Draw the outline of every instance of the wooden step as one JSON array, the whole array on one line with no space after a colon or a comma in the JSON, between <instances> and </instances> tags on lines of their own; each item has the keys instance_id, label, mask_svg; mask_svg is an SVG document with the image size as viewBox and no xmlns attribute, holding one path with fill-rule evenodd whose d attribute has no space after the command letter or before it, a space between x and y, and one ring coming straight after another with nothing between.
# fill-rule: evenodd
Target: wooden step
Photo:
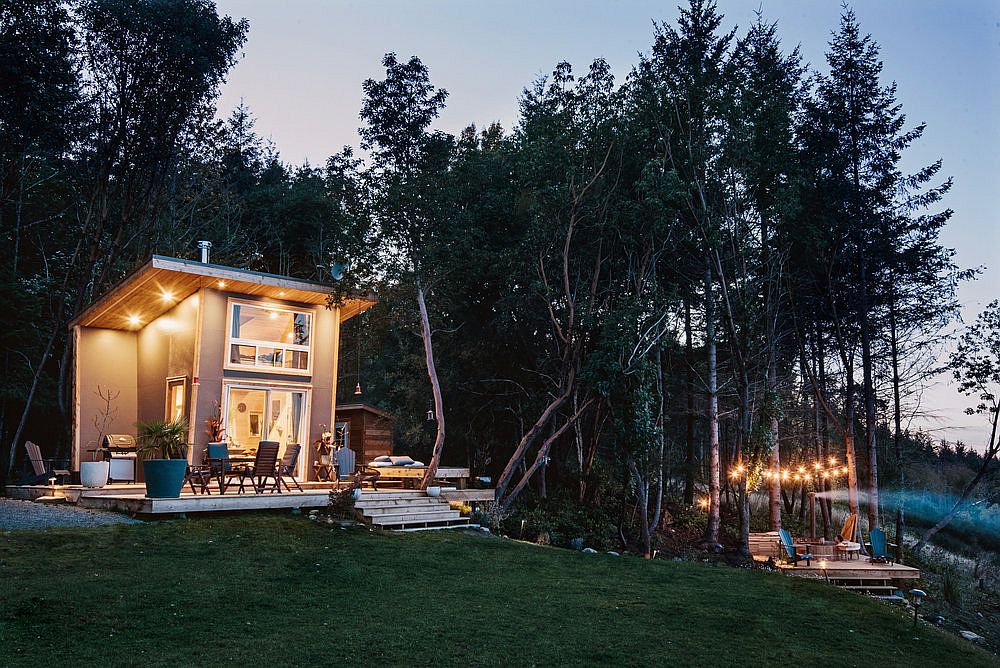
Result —
<instances>
[{"instance_id":1,"label":"wooden step","mask_svg":"<svg viewBox=\"0 0 1000 668\"><path fill-rule=\"evenodd\" d=\"M369 508L358 509L361 513L367 517L375 517L387 515L396 515L445 511L451 511L450 507L446 505L433 504L417 504L410 506L396 506Z\"/></svg>"},{"instance_id":2,"label":"wooden step","mask_svg":"<svg viewBox=\"0 0 1000 668\"><path fill-rule=\"evenodd\" d=\"M446 509L440 510L379 515L367 517L372 523L380 525L389 524L395 524L413 522L434 521L456 519L461 517L460 512Z\"/></svg>"},{"instance_id":3,"label":"wooden step","mask_svg":"<svg viewBox=\"0 0 1000 668\"><path fill-rule=\"evenodd\" d=\"M383 529L395 531L418 531L439 529L460 528L467 528L470 526L468 518L462 517L461 518L446 520L433 520L415 521L389 525L376 525Z\"/></svg>"},{"instance_id":4,"label":"wooden step","mask_svg":"<svg viewBox=\"0 0 1000 668\"><path fill-rule=\"evenodd\" d=\"M378 499L368 500L362 499L355 502L355 508L363 509L374 508L408 507L415 506L427 506L448 505L439 499L428 497L418 497L410 499L392 499L386 500Z\"/></svg>"},{"instance_id":5,"label":"wooden step","mask_svg":"<svg viewBox=\"0 0 1000 668\"><path fill-rule=\"evenodd\" d=\"M400 500L418 498L433 498L428 496L424 491L418 490L395 490L390 492L362 492L361 498L357 501L388 500Z\"/></svg>"},{"instance_id":6,"label":"wooden step","mask_svg":"<svg viewBox=\"0 0 1000 668\"><path fill-rule=\"evenodd\" d=\"M873 592L877 591L893 593L899 590L896 586L876 585L841 585L841 588L852 591L864 591Z\"/></svg>"}]
</instances>

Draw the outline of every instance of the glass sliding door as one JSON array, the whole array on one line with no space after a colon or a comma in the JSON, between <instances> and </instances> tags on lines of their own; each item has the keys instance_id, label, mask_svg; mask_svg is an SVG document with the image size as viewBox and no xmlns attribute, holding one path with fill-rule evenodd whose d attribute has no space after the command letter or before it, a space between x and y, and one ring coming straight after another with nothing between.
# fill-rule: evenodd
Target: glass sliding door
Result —
<instances>
[{"instance_id":1,"label":"glass sliding door","mask_svg":"<svg viewBox=\"0 0 1000 668\"><path fill-rule=\"evenodd\" d=\"M255 453L261 441L275 441L279 443L279 457L284 455L285 449L289 444L300 444L302 448L297 466L297 476L303 477L307 447L307 433L308 391L278 387L253 387L226 385L225 392L226 435L231 447L235 452Z\"/></svg>"}]
</instances>

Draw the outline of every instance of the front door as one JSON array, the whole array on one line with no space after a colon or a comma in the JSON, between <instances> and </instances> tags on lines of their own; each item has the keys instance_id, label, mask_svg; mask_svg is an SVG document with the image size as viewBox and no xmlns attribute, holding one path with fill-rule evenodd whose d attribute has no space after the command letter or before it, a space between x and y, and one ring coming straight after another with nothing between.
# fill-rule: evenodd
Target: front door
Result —
<instances>
[{"instance_id":1,"label":"front door","mask_svg":"<svg viewBox=\"0 0 1000 668\"><path fill-rule=\"evenodd\" d=\"M297 467L297 474L301 479L306 464L308 444L303 442L307 434L305 422L308 404L308 391L275 387L262 388L226 385L226 434L232 449L236 451L256 451L261 440L274 441L280 443L279 456L283 456L286 445L298 443L302 446Z\"/></svg>"}]
</instances>

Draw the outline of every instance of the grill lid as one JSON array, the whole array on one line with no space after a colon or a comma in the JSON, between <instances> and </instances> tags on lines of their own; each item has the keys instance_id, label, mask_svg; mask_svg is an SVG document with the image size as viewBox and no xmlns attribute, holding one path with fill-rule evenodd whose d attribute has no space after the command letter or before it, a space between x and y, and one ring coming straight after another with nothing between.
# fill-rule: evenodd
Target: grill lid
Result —
<instances>
[{"instance_id":1,"label":"grill lid","mask_svg":"<svg viewBox=\"0 0 1000 668\"><path fill-rule=\"evenodd\" d=\"M113 452L134 451L136 448L136 441L135 437L129 434L107 434L105 437L105 448Z\"/></svg>"}]
</instances>

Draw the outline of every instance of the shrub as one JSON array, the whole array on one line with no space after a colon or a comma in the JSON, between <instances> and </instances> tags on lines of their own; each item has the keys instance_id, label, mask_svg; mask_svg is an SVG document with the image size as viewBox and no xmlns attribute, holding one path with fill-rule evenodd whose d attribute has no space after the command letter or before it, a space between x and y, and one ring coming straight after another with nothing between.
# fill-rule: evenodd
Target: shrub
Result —
<instances>
[{"instance_id":1,"label":"shrub","mask_svg":"<svg viewBox=\"0 0 1000 668\"><path fill-rule=\"evenodd\" d=\"M963 601L963 584L960 577L954 569L948 568L942 572L942 594L946 601L951 605L957 608L961 608Z\"/></svg>"}]
</instances>

